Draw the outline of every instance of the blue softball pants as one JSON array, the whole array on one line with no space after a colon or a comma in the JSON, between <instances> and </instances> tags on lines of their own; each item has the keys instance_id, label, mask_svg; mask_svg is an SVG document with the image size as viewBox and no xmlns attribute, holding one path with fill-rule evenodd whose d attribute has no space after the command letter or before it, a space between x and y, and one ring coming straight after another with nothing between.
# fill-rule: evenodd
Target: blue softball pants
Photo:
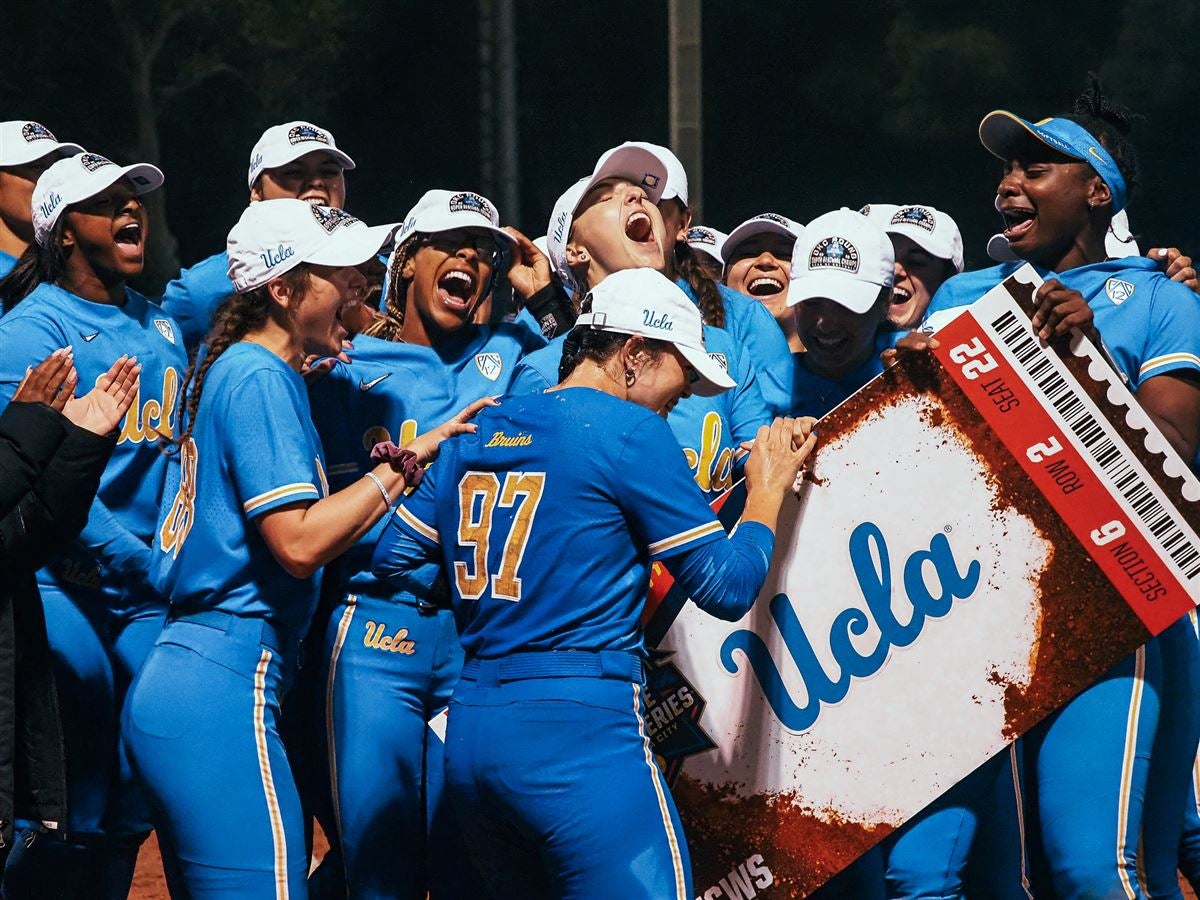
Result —
<instances>
[{"instance_id":1,"label":"blue softball pants","mask_svg":"<svg viewBox=\"0 0 1200 900\"><path fill-rule=\"evenodd\" d=\"M652 900L690 900L693 896L688 850L674 803L654 757L646 731L641 664L631 653L518 653L501 660L468 660L449 707L446 749L446 783L477 870L486 877L487 897L580 900L606 896Z\"/></svg>"}]
</instances>

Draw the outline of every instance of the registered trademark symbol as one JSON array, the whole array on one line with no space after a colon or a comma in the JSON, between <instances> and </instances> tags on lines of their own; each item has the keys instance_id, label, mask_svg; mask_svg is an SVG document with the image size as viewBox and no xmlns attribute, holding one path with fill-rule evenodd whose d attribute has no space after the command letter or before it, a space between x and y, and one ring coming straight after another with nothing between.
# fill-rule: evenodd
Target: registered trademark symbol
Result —
<instances>
[{"instance_id":1,"label":"registered trademark symbol","mask_svg":"<svg viewBox=\"0 0 1200 900\"><path fill-rule=\"evenodd\" d=\"M953 529L951 525L948 524L944 526L944 532L948 534L952 533Z\"/></svg>"}]
</instances>

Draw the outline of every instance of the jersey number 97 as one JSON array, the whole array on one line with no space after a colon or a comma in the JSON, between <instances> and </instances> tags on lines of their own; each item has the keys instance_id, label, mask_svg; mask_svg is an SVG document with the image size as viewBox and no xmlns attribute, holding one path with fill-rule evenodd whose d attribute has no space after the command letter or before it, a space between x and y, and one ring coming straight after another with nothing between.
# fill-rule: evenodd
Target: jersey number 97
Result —
<instances>
[{"instance_id":1,"label":"jersey number 97","mask_svg":"<svg viewBox=\"0 0 1200 900\"><path fill-rule=\"evenodd\" d=\"M454 571L458 592L466 600L479 599L491 584L492 597L515 602L521 599L522 584L518 571L526 549L533 521L543 494L546 475L540 472L505 472L503 483L495 472L468 471L459 482L459 519L457 535L459 547L470 550L470 561L455 560ZM508 535L504 537L502 550L496 572L489 574L488 568L489 552L492 545L493 518L497 506L515 509Z\"/></svg>"}]
</instances>

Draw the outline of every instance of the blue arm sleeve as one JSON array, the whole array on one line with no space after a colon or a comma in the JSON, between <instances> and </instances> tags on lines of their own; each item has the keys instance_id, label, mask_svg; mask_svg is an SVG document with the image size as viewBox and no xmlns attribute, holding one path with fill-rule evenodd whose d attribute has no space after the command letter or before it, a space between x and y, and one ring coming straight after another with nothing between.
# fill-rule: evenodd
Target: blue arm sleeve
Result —
<instances>
[{"instance_id":1,"label":"blue arm sleeve","mask_svg":"<svg viewBox=\"0 0 1200 900\"><path fill-rule=\"evenodd\" d=\"M770 529L758 522L743 522L728 539L707 542L680 555L673 567L677 580L699 607L715 617L729 621L737 621L749 611L766 578L773 552L774 536Z\"/></svg>"}]
</instances>

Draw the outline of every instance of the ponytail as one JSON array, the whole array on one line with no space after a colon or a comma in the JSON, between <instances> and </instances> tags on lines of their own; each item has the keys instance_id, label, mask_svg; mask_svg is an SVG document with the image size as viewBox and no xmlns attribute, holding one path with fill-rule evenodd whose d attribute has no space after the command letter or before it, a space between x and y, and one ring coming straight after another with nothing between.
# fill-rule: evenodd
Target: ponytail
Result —
<instances>
[{"instance_id":1,"label":"ponytail","mask_svg":"<svg viewBox=\"0 0 1200 900\"><path fill-rule=\"evenodd\" d=\"M267 286L263 285L248 292L228 296L217 309L206 340L194 357L185 375L179 398L178 420L185 428L170 442L175 446L182 446L192 435L207 373L215 361L232 345L266 324L271 303ZM278 277L296 296L300 296L308 284L308 267L303 264Z\"/></svg>"},{"instance_id":2,"label":"ponytail","mask_svg":"<svg viewBox=\"0 0 1200 900\"><path fill-rule=\"evenodd\" d=\"M697 302L704 324L720 328L725 327L725 306L716 282L705 271L696 251L684 241L680 241L675 244L674 255L674 266L677 273L689 286Z\"/></svg>"},{"instance_id":3,"label":"ponytail","mask_svg":"<svg viewBox=\"0 0 1200 900\"><path fill-rule=\"evenodd\" d=\"M1127 197L1131 197L1140 175L1140 168L1136 152L1129 137L1135 119L1140 117L1125 107L1117 104L1104 94L1099 78L1095 73L1089 73L1089 88L1075 99L1072 112L1060 116L1076 123L1096 137L1112 157L1127 187Z\"/></svg>"}]
</instances>

